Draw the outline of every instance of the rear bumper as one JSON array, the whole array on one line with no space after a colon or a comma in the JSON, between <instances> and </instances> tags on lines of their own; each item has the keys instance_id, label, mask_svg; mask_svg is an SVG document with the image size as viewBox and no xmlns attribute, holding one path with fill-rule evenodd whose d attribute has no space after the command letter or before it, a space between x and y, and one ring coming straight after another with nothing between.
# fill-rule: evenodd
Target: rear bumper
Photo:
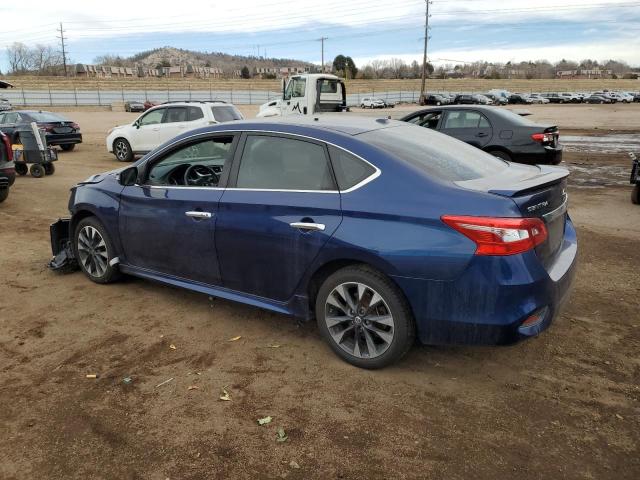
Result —
<instances>
[{"instance_id":1,"label":"rear bumper","mask_svg":"<svg viewBox=\"0 0 640 480\"><path fill-rule=\"evenodd\" d=\"M82 143L82 134L78 133L62 134L51 133L46 135L47 144L53 146L58 145L77 144Z\"/></svg>"},{"instance_id":2,"label":"rear bumper","mask_svg":"<svg viewBox=\"0 0 640 480\"><path fill-rule=\"evenodd\" d=\"M574 227L568 218L563 244L552 265L545 269L533 251L520 255L500 257L475 257L463 274L455 280L448 282L400 277L393 278L404 292L412 308L421 342L427 344L482 344L486 345L509 344L537 335L549 327L569 295L575 274L577 251L577 239ZM546 312L540 322L524 328L522 323L534 313L542 310Z\"/></svg>"},{"instance_id":3,"label":"rear bumper","mask_svg":"<svg viewBox=\"0 0 640 480\"><path fill-rule=\"evenodd\" d=\"M562 161L563 151L563 145L558 145L557 147L547 146L537 144L518 150L514 150L512 153L513 160L520 163L535 165L557 165Z\"/></svg>"}]
</instances>

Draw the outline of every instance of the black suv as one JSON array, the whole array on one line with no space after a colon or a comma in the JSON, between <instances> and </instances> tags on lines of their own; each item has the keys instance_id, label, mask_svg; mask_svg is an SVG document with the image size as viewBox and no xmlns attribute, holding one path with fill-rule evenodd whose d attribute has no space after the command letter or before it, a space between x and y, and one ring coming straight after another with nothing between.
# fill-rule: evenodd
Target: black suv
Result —
<instances>
[{"instance_id":1,"label":"black suv","mask_svg":"<svg viewBox=\"0 0 640 480\"><path fill-rule=\"evenodd\" d=\"M12 150L10 141L8 137L0 131L0 203L1 203L8 198L10 186L15 182L15 169L12 157Z\"/></svg>"}]
</instances>

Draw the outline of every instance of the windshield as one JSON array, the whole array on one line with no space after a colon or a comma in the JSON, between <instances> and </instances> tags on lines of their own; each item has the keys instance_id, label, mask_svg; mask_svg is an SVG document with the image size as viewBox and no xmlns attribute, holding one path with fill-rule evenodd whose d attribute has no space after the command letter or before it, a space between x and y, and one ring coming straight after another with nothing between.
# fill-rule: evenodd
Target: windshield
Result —
<instances>
[{"instance_id":1,"label":"windshield","mask_svg":"<svg viewBox=\"0 0 640 480\"><path fill-rule=\"evenodd\" d=\"M221 106L212 106L212 110L215 120L219 122L224 122L243 119L242 115L234 106L230 105L225 105Z\"/></svg>"},{"instance_id":2,"label":"windshield","mask_svg":"<svg viewBox=\"0 0 640 480\"><path fill-rule=\"evenodd\" d=\"M383 129L374 130L358 135L359 138L397 157L410 163L438 179L448 181L459 181L476 179L494 175L508 167L508 163L481 151L476 148L447 136L422 127L410 125L405 125Z\"/></svg>"},{"instance_id":3,"label":"windshield","mask_svg":"<svg viewBox=\"0 0 640 480\"><path fill-rule=\"evenodd\" d=\"M59 115L49 112L30 112L27 114L33 121L40 122L65 122L69 120Z\"/></svg>"}]
</instances>

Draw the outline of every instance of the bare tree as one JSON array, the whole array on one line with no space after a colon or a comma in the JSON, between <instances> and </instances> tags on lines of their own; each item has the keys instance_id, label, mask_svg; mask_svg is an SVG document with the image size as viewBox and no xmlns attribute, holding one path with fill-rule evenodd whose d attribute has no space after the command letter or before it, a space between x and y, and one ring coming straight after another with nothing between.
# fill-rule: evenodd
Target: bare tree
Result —
<instances>
[{"instance_id":1,"label":"bare tree","mask_svg":"<svg viewBox=\"0 0 640 480\"><path fill-rule=\"evenodd\" d=\"M23 73L29 70L29 51L28 46L20 42L14 42L11 46L7 47L6 51L11 73Z\"/></svg>"}]
</instances>

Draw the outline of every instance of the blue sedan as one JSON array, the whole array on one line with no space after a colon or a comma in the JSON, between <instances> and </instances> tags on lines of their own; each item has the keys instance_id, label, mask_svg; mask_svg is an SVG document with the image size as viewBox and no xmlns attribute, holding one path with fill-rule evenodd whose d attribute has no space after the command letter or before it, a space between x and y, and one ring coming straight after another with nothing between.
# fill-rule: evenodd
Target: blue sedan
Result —
<instances>
[{"instance_id":1,"label":"blue sedan","mask_svg":"<svg viewBox=\"0 0 640 480\"><path fill-rule=\"evenodd\" d=\"M114 281L125 273L309 320L315 318L321 333L335 353L348 362L363 368L380 368L401 359L417 338L424 344L509 344L538 334L550 325L567 295L574 276L577 248L576 232L567 213L566 170L556 167L511 164L442 134L402 122L340 115L305 119L234 122L191 131L165 144L127 168L94 176L73 187L69 204L71 217L52 225L53 253L73 257L89 279L100 284Z\"/></svg>"}]
</instances>

